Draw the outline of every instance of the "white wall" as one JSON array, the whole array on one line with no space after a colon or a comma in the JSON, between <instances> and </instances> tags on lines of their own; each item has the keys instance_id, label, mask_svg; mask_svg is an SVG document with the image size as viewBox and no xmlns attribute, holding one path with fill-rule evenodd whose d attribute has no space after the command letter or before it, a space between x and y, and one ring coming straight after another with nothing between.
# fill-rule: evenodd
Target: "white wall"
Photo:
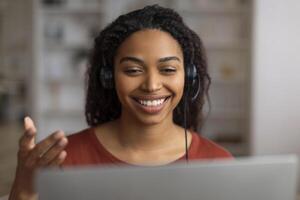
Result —
<instances>
[{"instance_id":1,"label":"white wall","mask_svg":"<svg viewBox=\"0 0 300 200\"><path fill-rule=\"evenodd\" d=\"M254 40L253 52L252 91L252 114L251 119L252 151L252 155L274 154L297 153L300 157L300 0L256 0L254 7L254 24L253 28Z\"/></svg>"}]
</instances>

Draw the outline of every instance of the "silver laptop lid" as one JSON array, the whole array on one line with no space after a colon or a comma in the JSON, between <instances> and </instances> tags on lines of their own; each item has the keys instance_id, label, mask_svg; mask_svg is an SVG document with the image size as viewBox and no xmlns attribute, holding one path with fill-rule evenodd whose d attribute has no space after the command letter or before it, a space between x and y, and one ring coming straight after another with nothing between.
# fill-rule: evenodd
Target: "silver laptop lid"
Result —
<instances>
[{"instance_id":1,"label":"silver laptop lid","mask_svg":"<svg viewBox=\"0 0 300 200\"><path fill-rule=\"evenodd\" d=\"M56 169L45 169L38 172L37 175L36 186L41 200L63 200L67 199L80 200L97 200L101 199L108 200L126 199L131 200L185 200L183 199L193 200L295 200L296 196L298 161L296 156L267 156L263 157L241 158L233 161L223 160L192 162L160 167L98 167L70 168L62 170Z\"/></svg>"}]
</instances>

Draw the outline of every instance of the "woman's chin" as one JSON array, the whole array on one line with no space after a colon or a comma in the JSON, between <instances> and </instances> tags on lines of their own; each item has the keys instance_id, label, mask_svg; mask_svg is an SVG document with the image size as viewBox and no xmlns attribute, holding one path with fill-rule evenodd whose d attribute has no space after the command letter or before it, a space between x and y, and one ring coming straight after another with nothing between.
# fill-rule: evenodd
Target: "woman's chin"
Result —
<instances>
[{"instance_id":1,"label":"woman's chin","mask_svg":"<svg viewBox=\"0 0 300 200\"><path fill-rule=\"evenodd\" d=\"M142 115L144 114L136 116L138 121L143 124L146 125L151 126L149 125L154 125L161 124L167 121L172 121L172 116L168 116L168 114L167 113L163 113L160 115ZM168 119L171 118L171 120Z\"/></svg>"}]
</instances>

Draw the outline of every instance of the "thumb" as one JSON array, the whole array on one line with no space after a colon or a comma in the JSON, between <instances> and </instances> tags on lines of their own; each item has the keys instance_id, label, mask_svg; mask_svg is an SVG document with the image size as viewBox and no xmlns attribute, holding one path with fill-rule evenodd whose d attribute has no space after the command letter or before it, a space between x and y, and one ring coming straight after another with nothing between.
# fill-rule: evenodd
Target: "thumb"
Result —
<instances>
[{"instance_id":1,"label":"thumb","mask_svg":"<svg viewBox=\"0 0 300 200\"><path fill-rule=\"evenodd\" d=\"M30 117L28 117L28 116L24 118L24 125L25 131L34 132L34 133L36 132L36 128L33 121Z\"/></svg>"},{"instance_id":2,"label":"thumb","mask_svg":"<svg viewBox=\"0 0 300 200\"><path fill-rule=\"evenodd\" d=\"M27 137L26 138L27 142L26 143L30 146L28 147L33 148L35 145L35 137L34 137L36 134L36 128L33 121L30 117L29 118L28 116L24 118L24 122L25 134L27 134Z\"/></svg>"}]
</instances>

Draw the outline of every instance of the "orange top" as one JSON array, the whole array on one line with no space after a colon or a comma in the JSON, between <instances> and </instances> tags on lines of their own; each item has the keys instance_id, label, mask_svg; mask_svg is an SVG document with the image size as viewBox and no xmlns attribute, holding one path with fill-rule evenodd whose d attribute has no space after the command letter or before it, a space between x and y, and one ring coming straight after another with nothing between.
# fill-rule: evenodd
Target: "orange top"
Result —
<instances>
[{"instance_id":1,"label":"orange top","mask_svg":"<svg viewBox=\"0 0 300 200\"><path fill-rule=\"evenodd\" d=\"M119 159L113 155L107 150L104 147L98 139L95 134L94 128L89 128L82 131L67 137L69 142L66 148L67 153L67 157L62 166L71 166L94 165L112 164L121 165L133 165ZM215 143L205 138L194 132L192 132L192 139L191 144L188 150L189 160L207 159L226 158L232 158L232 155L226 150ZM185 160L185 155L173 162L179 162Z\"/></svg>"}]
</instances>

